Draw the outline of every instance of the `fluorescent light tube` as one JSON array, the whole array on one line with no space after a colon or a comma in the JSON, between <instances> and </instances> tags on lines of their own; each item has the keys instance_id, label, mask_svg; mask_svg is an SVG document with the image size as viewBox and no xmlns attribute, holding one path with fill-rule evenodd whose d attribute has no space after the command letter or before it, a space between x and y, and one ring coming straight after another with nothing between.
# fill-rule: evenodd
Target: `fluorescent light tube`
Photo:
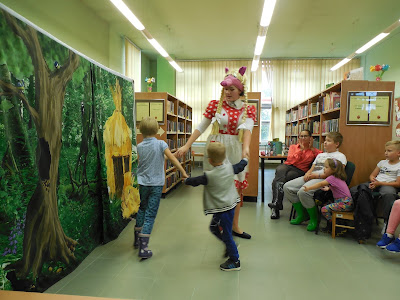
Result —
<instances>
[{"instance_id":1,"label":"fluorescent light tube","mask_svg":"<svg viewBox=\"0 0 400 300\"><path fill-rule=\"evenodd\" d=\"M352 59L346 58L344 59L330 69L332 71L333 71L339 68L349 62Z\"/></svg>"},{"instance_id":2,"label":"fluorescent light tube","mask_svg":"<svg viewBox=\"0 0 400 300\"><path fill-rule=\"evenodd\" d=\"M276 0L265 0L264 4L261 18L260 25L264 27L269 26L273 13L276 2Z\"/></svg>"},{"instance_id":3,"label":"fluorescent light tube","mask_svg":"<svg viewBox=\"0 0 400 300\"><path fill-rule=\"evenodd\" d=\"M253 60L252 62L251 71L254 72L258 69L259 61L260 60Z\"/></svg>"},{"instance_id":4,"label":"fluorescent light tube","mask_svg":"<svg viewBox=\"0 0 400 300\"><path fill-rule=\"evenodd\" d=\"M139 21L139 20L126 5L123 1L119 0L110 0L125 17L131 22L134 27L141 31L145 29L144 25Z\"/></svg>"},{"instance_id":5,"label":"fluorescent light tube","mask_svg":"<svg viewBox=\"0 0 400 300\"><path fill-rule=\"evenodd\" d=\"M373 46L373 45L377 43L388 35L390 34L388 33L380 33L380 34L367 43L356 51L357 54L361 54L362 53L366 50Z\"/></svg>"},{"instance_id":6,"label":"fluorescent light tube","mask_svg":"<svg viewBox=\"0 0 400 300\"><path fill-rule=\"evenodd\" d=\"M183 72L183 71L175 61L169 61L170 64L179 72Z\"/></svg>"},{"instance_id":7,"label":"fluorescent light tube","mask_svg":"<svg viewBox=\"0 0 400 300\"><path fill-rule=\"evenodd\" d=\"M153 46L163 57L167 57L169 56L168 54L158 42L153 38L154 39L148 39L148 40Z\"/></svg>"},{"instance_id":8,"label":"fluorescent light tube","mask_svg":"<svg viewBox=\"0 0 400 300\"><path fill-rule=\"evenodd\" d=\"M266 38L266 36L258 36L257 39L255 48L254 55L261 55L264 45Z\"/></svg>"}]
</instances>

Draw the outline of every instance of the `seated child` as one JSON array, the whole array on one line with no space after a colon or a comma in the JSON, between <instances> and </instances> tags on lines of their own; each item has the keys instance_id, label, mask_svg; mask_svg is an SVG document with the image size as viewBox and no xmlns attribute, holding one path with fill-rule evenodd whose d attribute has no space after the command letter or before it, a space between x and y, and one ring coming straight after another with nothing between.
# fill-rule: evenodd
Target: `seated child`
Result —
<instances>
[{"instance_id":1,"label":"seated child","mask_svg":"<svg viewBox=\"0 0 400 300\"><path fill-rule=\"evenodd\" d=\"M332 225L331 221L332 217L332 211L351 211L353 208L353 201L351 197L350 191L345 181L347 177L345 171L343 164L338 160L329 158L325 161L324 168L324 176L327 176L326 179L313 185L309 186L304 186L304 191L315 190L321 188L326 191L330 189L332 192L334 200L334 203L329 204L321 208L322 215L326 218L327 222L327 226L324 231L331 231Z\"/></svg>"},{"instance_id":2,"label":"seated child","mask_svg":"<svg viewBox=\"0 0 400 300\"><path fill-rule=\"evenodd\" d=\"M397 197L397 193L400 187L400 163L399 159L400 155L400 141L393 140L386 143L385 146L385 154L386 160L381 160L369 176L370 182L359 184L367 186L372 190L379 192L382 196L384 213L384 219L386 224L389 217L392 206ZM355 186L350 189L352 195L357 195L358 187L360 186ZM386 225L385 223L384 230Z\"/></svg>"},{"instance_id":3,"label":"seated child","mask_svg":"<svg viewBox=\"0 0 400 300\"><path fill-rule=\"evenodd\" d=\"M243 171L248 162L247 158L243 159L237 164L233 165L229 163L223 163L226 156L225 147L222 143L216 142L211 142L207 148L208 159L210 164L215 168L206 172L201 176L189 178L185 180L185 184L193 186L204 185L203 202L204 210L205 214L213 214L212 220L210 226L211 232L219 239L225 243L226 247L226 252L229 257L227 261L220 265L221 270L228 271L241 270L238 250L232 236L232 225L236 205L240 202L240 197L235 186L234 179L234 175Z\"/></svg>"},{"instance_id":4,"label":"seated child","mask_svg":"<svg viewBox=\"0 0 400 300\"><path fill-rule=\"evenodd\" d=\"M386 232L387 233L384 233L381 239L376 245L381 248L389 251L393 253L399 253L400 251L400 236L396 240L394 237L395 232L397 228L400 223L400 200L396 200L393 205L389 218L388 225Z\"/></svg>"},{"instance_id":5,"label":"seated child","mask_svg":"<svg viewBox=\"0 0 400 300\"><path fill-rule=\"evenodd\" d=\"M311 168L303 177L299 177L285 183L283 187L285 197L291 202L297 213L297 217L289 222L292 224L297 225L306 220L306 216L304 212L305 207L310 217L310 221L307 227L307 231L313 231L316 229L318 221L318 215L316 206L313 198L315 190L306 190L301 188L304 186L311 186L322 181L328 176L324 174L324 167L325 161L329 158L333 158L339 161L345 166L347 162L346 157L343 153L339 152L339 148L343 140L343 136L338 132L332 132L328 133L324 142L324 148L325 152L318 154L313 163Z\"/></svg>"}]
</instances>

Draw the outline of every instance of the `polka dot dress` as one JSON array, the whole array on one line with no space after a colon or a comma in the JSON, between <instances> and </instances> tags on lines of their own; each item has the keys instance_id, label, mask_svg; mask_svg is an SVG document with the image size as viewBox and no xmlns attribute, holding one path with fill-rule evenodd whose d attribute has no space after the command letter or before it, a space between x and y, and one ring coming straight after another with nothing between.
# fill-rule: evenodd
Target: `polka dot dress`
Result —
<instances>
[{"instance_id":1,"label":"polka dot dress","mask_svg":"<svg viewBox=\"0 0 400 300\"><path fill-rule=\"evenodd\" d=\"M219 125L220 129L218 135L210 135L207 140L207 146L210 141L217 141L222 143L225 145L226 149L227 162L234 164L240 162L242 153L242 143L239 142L237 128L240 124L244 113L245 108L244 104L241 108L235 108L230 106L224 101L222 105L221 114L221 121ZM248 174L248 167L246 167L244 171L235 176L235 184L237 188L243 189L247 188L248 184L247 180ZM215 115L219 101L217 100L211 100L203 114L205 118L212 119ZM256 121L256 114L255 107L248 105L247 117L253 119L251 120ZM212 166L208 162L207 154L205 152L204 161L204 171L211 170Z\"/></svg>"}]
</instances>

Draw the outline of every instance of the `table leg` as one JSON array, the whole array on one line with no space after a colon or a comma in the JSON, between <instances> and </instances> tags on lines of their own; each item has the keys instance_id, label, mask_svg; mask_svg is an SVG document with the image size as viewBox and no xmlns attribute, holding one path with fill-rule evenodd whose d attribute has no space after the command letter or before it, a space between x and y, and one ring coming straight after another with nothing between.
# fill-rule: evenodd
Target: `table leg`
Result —
<instances>
[{"instance_id":1,"label":"table leg","mask_svg":"<svg viewBox=\"0 0 400 300\"><path fill-rule=\"evenodd\" d=\"M261 185L262 197L262 203L264 203L264 160L266 159L262 158L261 159L261 183L262 187Z\"/></svg>"}]
</instances>

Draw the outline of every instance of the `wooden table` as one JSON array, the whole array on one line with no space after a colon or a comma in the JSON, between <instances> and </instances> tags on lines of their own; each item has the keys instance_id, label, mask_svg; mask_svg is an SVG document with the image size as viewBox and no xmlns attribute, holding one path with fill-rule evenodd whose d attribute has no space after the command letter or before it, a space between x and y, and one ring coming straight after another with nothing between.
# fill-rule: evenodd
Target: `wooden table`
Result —
<instances>
[{"instance_id":1,"label":"wooden table","mask_svg":"<svg viewBox=\"0 0 400 300\"><path fill-rule=\"evenodd\" d=\"M282 164L287 158L288 157L283 155L271 156L265 156L261 155L259 156L261 159L261 181L262 185L261 189L262 193L262 202L264 202L264 195L265 197L264 188L265 190L264 183L264 165L265 159L270 160L280 160Z\"/></svg>"}]
</instances>

